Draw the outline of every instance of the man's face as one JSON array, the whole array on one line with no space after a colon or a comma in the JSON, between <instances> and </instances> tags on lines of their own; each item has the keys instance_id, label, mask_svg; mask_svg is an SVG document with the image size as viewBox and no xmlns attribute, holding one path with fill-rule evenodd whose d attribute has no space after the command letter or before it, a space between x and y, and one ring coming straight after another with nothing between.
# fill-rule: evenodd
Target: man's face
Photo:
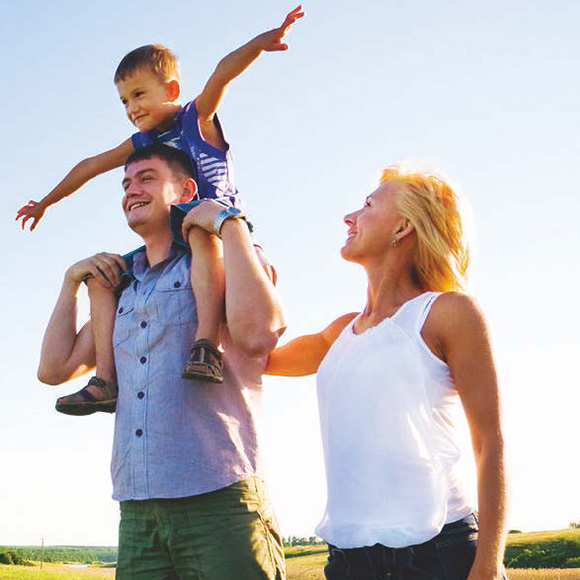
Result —
<instances>
[{"instance_id":1,"label":"man's face","mask_svg":"<svg viewBox=\"0 0 580 580\"><path fill-rule=\"evenodd\" d=\"M184 189L184 183L188 180L177 178L164 160L156 157L137 161L127 167L122 184L124 191L122 206L129 226L138 233L142 234L154 231L158 228L169 228L169 218L170 206L181 201L186 201L187 193Z\"/></svg>"}]
</instances>

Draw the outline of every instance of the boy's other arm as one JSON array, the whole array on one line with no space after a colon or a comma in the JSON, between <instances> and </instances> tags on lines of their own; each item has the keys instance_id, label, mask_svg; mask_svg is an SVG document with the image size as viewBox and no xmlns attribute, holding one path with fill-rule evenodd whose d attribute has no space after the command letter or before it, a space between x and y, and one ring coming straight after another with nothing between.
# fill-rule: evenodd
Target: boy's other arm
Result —
<instances>
[{"instance_id":1,"label":"boy's other arm","mask_svg":"<svg viewBox=\"0 0 580 580\"><path fill-rule=\"evenodd\" d=\"M304 376L316 373L322 361L330 348L349 322L355 317L358 313L349 313L338 318L321 332L315 334L302 336L292 340L286 344L273 350L270 354L264 374L293 377Z\"/></svg>"},{"instance_id":2,"label":"boy's other arm","mask_svg":"<svg viewBox=\"0 0 580 580\"><path fill-rule=\"evenodd\" d=\"M60 384L88 372L95 364L95 348L90 323L86 323L78 333L76 329L77 315L77 293L82 281L87 275L91 275L105 286L117 285L120 280L120 272L125 266L123 259L115 254L102 253L76 263L67 270L59 297L45 332L41 352L41 357L37 375L41 382L53 385Z\"/></svg>"},{"instance_id":3,"label":"boy's other arm","mask_svg":"<svg viewBox=\"0 0 580 580\"><path fill-rule=\"evenodd\" d=\"M116 147L95 156L87 158L76 164L73 168L53 190L38 202L31 200L17 212L16 220L22 218L21 228L25 229L27 221L31 220L30 231L34 230L47 209L52 205L75 192L88 181L96 176L121 166L125 163L126 159L134 150L131 139L129 138Z\"/></svg>"},{"instance_id":4,"label":"boy's other arm","mask_svg":"<svg viewBox=\"0 0 580 580\"><path fill-rule=\"evenodd\" d=\"M305 15L300 5L288 14L280 27L270 30L259 35L225 57L219 62L215 70L210 77L201 93L195 100L201 131L205 140L222 150L226 146L223 136L214 123L214 116L225 94L226 88L231 81L241 74L265 51L285 51L289 46L281 41L290 28L296 21Z\"/></svg>"}]
</instances>

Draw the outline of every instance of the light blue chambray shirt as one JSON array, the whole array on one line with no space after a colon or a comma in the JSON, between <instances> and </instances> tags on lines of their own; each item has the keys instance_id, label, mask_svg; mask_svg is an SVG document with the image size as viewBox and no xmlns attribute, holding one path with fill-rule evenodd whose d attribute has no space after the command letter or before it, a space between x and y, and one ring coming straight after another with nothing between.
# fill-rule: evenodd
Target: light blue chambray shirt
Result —
<instances>
[{"instance_id":1,"label":"light blue chambray shirt","mask_svg":"<svg viewBox=\"0 0 580 580\"><path fill-rule=\"evenodd\" d=\"M119 387L111 468L113 484L113 498L120 501L186 497L216 490L248 477L261 474L259 431L262 402L261 376L266 359L250 359L233 346L226 327L222 327L221 342L224 349L224 384L207 383L181 379L181 373L195 335L197 316L190 281L190 254L174 244L168 259L152 268L148 267L145 252L134 255L134 281L122 293L118 302L113 341Z\"/></svg>"}]
</instances>

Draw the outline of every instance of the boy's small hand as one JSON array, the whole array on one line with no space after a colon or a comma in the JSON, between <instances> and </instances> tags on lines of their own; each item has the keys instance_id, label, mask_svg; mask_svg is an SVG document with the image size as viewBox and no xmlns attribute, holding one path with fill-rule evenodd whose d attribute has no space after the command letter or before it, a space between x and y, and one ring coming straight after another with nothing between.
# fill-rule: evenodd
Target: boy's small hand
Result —
<instances>
[{"instance_id":1,"label":"boy's small hand","mask_svg":"<svg viewBox=\"0 0 580 580\"><path fill-rule=\"evenodd\" d=\"M24 231L27 221L32 220L29 231L33 231L44 214L47 208L41 202L37 202L31 199L26 205L19 209L16 216L16 220L22 218L21 227Z\"/></svg>"},{"instance_id":2,"label":"boy's small hand","mask_svg":"<svg viewBox=\"0 0 580 580\"><path fill-rule=\"evenodd\" d=\"M284 21L280 27L271 30L257 36L254 41L259 48L265 51L282 51L288 49L288 45L282 42L282 40L290 28L296 21L304 16L301 4L294 9L288 13Z\"/></svg>"},{"instance_id":3,"label":"boy's small hand","mask_svg":"<svg viewBox=\"0 0 580 580\"><path fill-rule=\"evenodd\" d=\"M189 230L193 227L199 227L213 234L213 224L219 212L223 210L224 206L211 199L205 199L200 203L198 204L187 213L182 223L182 235L184 240L188 241Z\"/></svg>"},{"instance_id":4,"label":"boy's small hand","mask_svg":"<svg viewBox=\"0 0 580 580\"><path fill-rule=\"evenodd\" d=\"M189 231L192 227L199 227L210 233L214 233L213 227L216 219L220 213L227 206L212 199L205 199L187 213L182 223L182 235L184 240L188 241Z\"/></svg>"}]
</instances>

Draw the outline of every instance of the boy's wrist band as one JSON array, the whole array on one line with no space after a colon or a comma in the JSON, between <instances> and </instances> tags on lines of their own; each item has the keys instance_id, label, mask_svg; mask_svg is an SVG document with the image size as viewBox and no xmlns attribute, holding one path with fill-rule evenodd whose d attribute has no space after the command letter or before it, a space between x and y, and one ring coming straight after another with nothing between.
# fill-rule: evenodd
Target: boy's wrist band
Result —
<instances>
[{"instance_id":1,"label":"boy's wrist band","mask_svg":"<svg viewBox=\"0 0 580 580\"><path fill-rule=\"evenodd\" d=\"M216 217L212 226L213 232L216 236L221 237L221 230L225 221L229 219L236 219L245 218L244 214L239 209L232 207L227 207L221 211Z\"/></svg>"}]
</instances>

